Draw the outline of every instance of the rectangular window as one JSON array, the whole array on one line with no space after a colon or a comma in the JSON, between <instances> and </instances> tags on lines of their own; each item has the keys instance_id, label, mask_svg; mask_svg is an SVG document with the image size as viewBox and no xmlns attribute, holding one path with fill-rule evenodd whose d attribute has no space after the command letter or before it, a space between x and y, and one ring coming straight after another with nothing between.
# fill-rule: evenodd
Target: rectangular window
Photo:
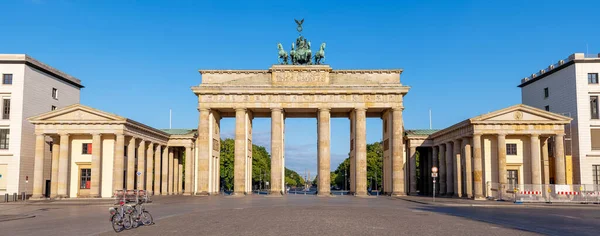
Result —
<instances>
[{"instance_id":1,"label":"rectangular window","mask_svg":"<svg viewBox=\"0 0 600 236\"><path fill-rule=\"evenodd\" d=\"M3 84L8 84L8 85L12 84L13 75L11 74L3 74Z\"/></svg>"},{"instance_id":2,"label":"rectangular window","mask_svg":"<svg viewBox=\"0 0 600 236\"><path fill-rule=\"evenodd\" d=\"M550 106L548 105L544 107L546 111L550 111Z\"/></svg>"},{"instance_id":3,"label":"rectangular window","mask_svg":"<svg viewBox=\"0 0 600 236\"><path fill-rule=\"evenodd\" d=\"M518 171L516 170L507 170L507 183L510 185L517 185L519 184L518 179Z\"/></svg>"},{"instance_id":4,"label":"rectangular window","mask_svg":"<svg viewBox=\"0 0 600 236\"><path fill-rule=\"evenodd\" d=\"M0 149L2 150L6 150L9 148L9 144L10 138L9 140L10 133L10 129L0 129Z\"/></svg>"},{"instance_id":5,"label":"rectangular window","mask_svg":"<svg viewBox=\"0 0 600 236\"><path fill-rule=\"evenodd\" d=\"M9 99L3 99L3 112L2 119L6 119L5 120L10 118L10 104L11 100Z\"/></svg>"},{"instance_id":6,"label":"rectangular window","mask_svg":"<svg viewBox=\"0 0 600 236\"><path fill-rule=\"evenodd\" d=\"M52 98L57 99L58 99L58 92L56 88L52 88Z\"/></svg>"},{"instance_id":7,"label":"rectangular window","mask_svg":"<svg viewBox=\"0 0 600 236\"><path fill-rule=\"evenodd\" d=\"M544 98L548 98L549 96L549 89L548 88L544 88Z\"/></svg>"},{"instance_id":8,"label":"rectangular window","mask_svg":"<svg viewBox=\"0 0 600 236\"><path fill-rule=\"evenodd\" d=\"M588 83L591 84L598 84L598 73L588 73Z\"/></svg>"},{"instance_id":9,"label":"rectangular window","mask_svg":"<svg viewBox=\"0 0 600 236\"><path fill-rule=\"evenodd\" d=\"M56 106L51 106L51 111L52 111L56 110Z\"/></svg>"},{"instance_id":10,"label":"rectangular window","mask_svg":"<svg viewBox=\"0 0 600 236\"><path fill-rule=\"evenodd\" d=\"M92 154L92 144L90 143L83 143L82 146L82 154Z\"/></svg>"},{"instance_id":11,"label":"rectangular window","mask_svg":"<svg viewBox=\"0 0 600 236\"><path fill-rule=\"evenodd\" d=\"M600 185L600 165L593 165L593 171L592 169L593 175L593 184L596 185Z\"/></svg>"},{"instance_id":12,"label":"rectangular window","mask_svg":"<svg viewBox=\"0 0 600 236\"><path fill-rule=\"evenodd\" d=\"M509 155L517 155L517 144L511 143L507 143L506 146L506 154Z\"/></svg>"},{"instance_id":13,"label":"rectangular window","mask_svg":"<svg viewBox=\"0 0 600 236\"><path fill-rule=\"evenodd\" d=\"M590 109L591 119L599 119L598 106L598 96L591 96L590 99Z\"/></svg>"},{"instance_id":14,"label":"rectangular window","mask_svg":"<svg viewBox=\"0 0 600 236\"><path fill-rule=\"evenodd\" d=\"M81 169L80 182L80 189L90 189L90 188L91 182L90 184L91 178L91 169Z\"/></svg>"},{"instance_id":15,"label":"rectangular window","mask_svg":"<svg viewBox=\"0 0 600 236\"><path fill-rule=\"evenodd\" d=\"M592 129L590 130L591 136L591 144L592 150L600 150L600 129Z\"/></svg>"}]
</instances>

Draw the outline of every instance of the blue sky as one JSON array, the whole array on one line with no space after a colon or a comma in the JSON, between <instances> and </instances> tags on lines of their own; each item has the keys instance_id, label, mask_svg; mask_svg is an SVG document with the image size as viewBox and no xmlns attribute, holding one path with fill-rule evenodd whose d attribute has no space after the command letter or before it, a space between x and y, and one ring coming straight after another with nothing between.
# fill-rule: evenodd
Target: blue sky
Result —
<instances>
[{"instance_id":1,"label":"blue sky","mask_svg":"<svg viewBox=\"0 0 600 236\"><path fill-rule=\"evenodd\" d=\"M290 44L296 37L294 18L305 18L303 34L314 43L327 42L327 62L335 69L352 69L403 68L402 83L412 87L405 99L404 121L406 129L429 128L428 111L433 111L433 128L443 128L470 117L520 103L520 90L516 87L521 79L575 52L600 53L599 1L351 1L199 1L95 1L5 0L0 3L0 53L25 53L81 79L86 87L81 92L81 103L127 117L158 128L168 127L169 109L173 109L173 128L191 128L197 126L197 100L189 88L202 80L197 69L265 69L276 63L277 43ZM316 119L287 119L286 124L286 167L300 171L309 168L313 174L316 170ZM348 119L332 118L332 170L348 155ZM254 143L269 147L270 119L255 119ZM368 119L368 142L381 140L381 120ZM233 133L233 119L224 119L222 123L223 137Z\"/></svg>"}]
</instances>

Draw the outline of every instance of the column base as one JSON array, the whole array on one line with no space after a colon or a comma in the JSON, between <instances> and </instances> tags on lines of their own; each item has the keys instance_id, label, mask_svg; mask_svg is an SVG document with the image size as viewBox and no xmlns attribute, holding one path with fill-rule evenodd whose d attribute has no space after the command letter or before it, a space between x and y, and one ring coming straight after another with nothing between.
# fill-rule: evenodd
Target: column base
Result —
<instances>
[{"instance_id":1,"label":"column base","mask_svg":"<svg viewBox=\"0 0 600 236\"><path fill-rule=\"evenodd\" d=\"M40 194L35 194L37 195L33 195L28 199L33 200L44 200L47 198L44 195ZM19 196L20 198L20 195Z\"/></svg>"},{"instance_id":2,"label":"column base","mask_svg":"<svg viewBox=\"0 0 600 236\"><path fill-rule=\"evenodd\" d=\"M282 191L272 190L269 192L269 195L274 195L281 196L283 195Z\"/></svg>"},{"instance_id":3,"label":"column base","mask_svg":"<svg viewBox=\"0 0 600 236\"><path fill-rule=\"evenodd\" d=\"M317 196L322 197L326 197L331 196L331 193L329 192L318 192Z\"/></svg>"},{"instance_id":4,"label":"column base","mask_svg":"<svg viewBox=\"0 0 600 236\"><path fill-rule=\"evenodd\" d=\"M482 201L487 199L486 198L482 196L475 196L474 200L478 201Z\"/></svg>"},{"instance_id":5,"label":"column base","mask_svg":"<svg viewBox=\"0 0 600 236\"><path fill-rule=\"evenodd\" d=\"M57 194L56 199L65 199L70 198L66 195L58 195Z\"/></svg>"},{"instance_id":6,"label":"column base","mask_svg":"<svg viewBox=\"0 0 600 236\"><path fill-rule=\"evenodd\" d=\"M188 196L193 195L189 192L187 192L183 193L184 196Z\"/></svg>"},{"instance_id":7,"label":"column base","mask_svg":"<svg viewBox=\"0 0 600 236\"><path fill-rule=\"evenodd\" d=\"M194 195L199 196L208 196L209 194L209 193L204 191L202 192L198 192Z\"/></svg>"},{"instance_id":8,"label":"column base","mask_svg":"<svg viewBox=\"0 0 600 236\"><path fill-rule=\"evenodd\" d=\"M406 196L406 193L402 192L392 192L390 196L394 197L405 196Z\"/></svg>"},{"instance_id":9,"label":"column base","mask_svg":"<svg viewBox=\"0 0 600 236\"><path fill-rule=\"evenodd\" d=\"M368 196L368 193L366 192L358 192L354 193L354 196L360 197L363 196Z\"/></svg>"}]
</instances>

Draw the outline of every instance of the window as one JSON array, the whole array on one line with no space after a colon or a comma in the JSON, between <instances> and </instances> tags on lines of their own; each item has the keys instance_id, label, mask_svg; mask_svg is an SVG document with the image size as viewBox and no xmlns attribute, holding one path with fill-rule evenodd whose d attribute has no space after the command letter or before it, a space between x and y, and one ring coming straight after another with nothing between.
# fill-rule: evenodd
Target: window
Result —
<instances>
[{"instance_id":1,"label":"window","mask_svg":"<svg viewBox=\"0 0 600 236\"><path fill-rule=\"evenodd\" d=\"M56 106L51 106L51 111L52 111L56 110Z\"/></svg>"},{"instance_id":2,"label":"window","mask_svg":"<svg viewBox=\"0 0 600 236\"><path fill-rule=\"evenodd\" d=\"M506 154L509 155L517 155L517 144L512 143L508 143L507 145L506 143Z\"/></svg>"},{"instance_id":3,"label":"window","mask_svg":"<svg viewBox=\"0 0 600 236\"><path fill-rule=\"evenodd\" d=\"M0 149L5 150L7 150L9 147L9 141L10 129L0 129Z\"/></svg>"},{"instance_id":4,"label":"window","mask_svg":"<svg viewBox=\"0 0 600 236\"><path fill-rule=\"evenodd\" d=\"M548 105L544 107L546 111L550 111L550 106Z\"/></svg>"},{"instance_id":5,"label":"window","mask_svg":"<svg viewBox=\"0 0 600 236\"><path fill-rule=\"evenodd\" d=\"M58 92L56 88L52 88L52 98L57 99L58 99Z\"/></svg>"},{"instance_id":6,"label":"window","mask_svg":"<svg viewBox=\"0 0 600 236\"><path fill-rule=\"evenodd\" d=\"M90 143L83 143L82 146L82 154L92 154L92 144Z\"/></svg>"},{"instance_id":7,"label":"window","mask_svg":"<svg viewBox=\"0 0 600 236\"><path fill-rule=\"evenodd\" d=\"M599 119L598 106L598 96L591 96L590 99L590 105L591 119Z\"/></svg>"},{"instance_id":8,"label":"window","mask_svg":"<svg viewBox=\"0 0 600 236\"><path fill-rule=\"evenodd\" d=\"M588 73L588 83L591 84L598 84L598 73Z\"/></svg>"},{"instance_id":9,"label":"window","mask_svg":"<svg viewBox=\"0 0 600 236\"><path fill-rule=\"evenodd\" d=\"M518 171L516 170L507 170L507 183L510 185L517 185L519 184L518 179Z\"/></svg>"},{"instance_id":10,"label":"window","mask_svg":"<svg viewBox=\"0 0 600 236\"><path fill-rule=\"evenodd\" d=\"M12 80L13 76L12 74L3 74L3 84L10 84L8 85L12 84Z\"/></svg>"},{"instance_id":11,"label":"window","mask_svg":"<svg viewBox=\"0 0 600 236\"><path fill-rule=\"evenodd\" d=\"M80 182L80 189L90 189L91 171L91 169L81 169Z\"/></svg>"},{"instance_id":12,"label":"window","mask_svg":"<svg viewBox=\"0 0 600 236\"><path fill-rule=\"evenodd\" d=\"M6 119L5 120L10 118L10 99L3 99L3 112L2 119Z\"/></svg>"},{"instance_id":13,"label":"window","mask_svg":"<svg viewBox=\"0 0 600 236\"><path fill-rule=\"evenodd\" d=\"M544 98L548 98L549 96L549 90L546 86L546 88L544 88Z\"/></svg>"},{"instance_id":14,"label":"window","mask_svg":"<svg viewBox=\"0 0 600 236\"><path fill-rule=\"evenodd\" d=\"M595 185L599 185L600 183L600 165L593 165L593 171L592 169L593 175L593 184Z\"/></svg>"},{"instance_id":15,"label":"window","mask_svg":"<svg viewBox=\"0 0 600 236\"><path fill-rule=\"evenodd\" d=\"M592 129L590 130L591 136L591 144L592 150L600 150L600 129Z\"/></svg>"}]
</instances>

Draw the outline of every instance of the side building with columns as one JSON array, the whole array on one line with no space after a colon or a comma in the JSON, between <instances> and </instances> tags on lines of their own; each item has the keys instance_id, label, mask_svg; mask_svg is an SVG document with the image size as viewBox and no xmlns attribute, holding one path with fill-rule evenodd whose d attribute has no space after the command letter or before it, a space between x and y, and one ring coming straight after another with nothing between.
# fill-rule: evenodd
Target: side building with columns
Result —
<instances>
[{"instance_id":1,"label":"side building with columns","mask_svg":"<svg viewBox=\"0 0 600 236\"><path fill-rule=\"evenodd\" d=\"M183 170L184 156L193 157L192 148L196 138L194 130L183 132L175 130L159 130L126 118L78 104L77 104L29 118L30 122L35 126L35 157L32 199L53 198L100 197L105 198L112 197L114 190L131 189L151 190L155 194L169 195L183 193ZM191 171L184 171L189 176Z\"/></svg>"},{"instance_id":2,"label":"side building with columns","mask_svg":"<svg viewBox=\"0 0 600 236\"><path fill-rule=\"evenodd\" d=\"M405 137L409 174L409 193L427 195L432 194L431 166L436 166L439 170L436 185L436 195L471 198L479 200L498 195L498 192L503 192L512 186L526 184L537 185L542 192L541 184L551 184L550 177L558 184L566 184L564 145L565 125L570 124L571 118L528 106L520 104L468 119L444 129L428 133L422 132L416 136L414 131L407 131ZM416 151L419 152L418 164L421 168L421 175L417 177L416 166ZM554 149L549 148L550 139L554 142ZM555 162L550 162L550 156Z\"/></svg>"}]
</instances>

